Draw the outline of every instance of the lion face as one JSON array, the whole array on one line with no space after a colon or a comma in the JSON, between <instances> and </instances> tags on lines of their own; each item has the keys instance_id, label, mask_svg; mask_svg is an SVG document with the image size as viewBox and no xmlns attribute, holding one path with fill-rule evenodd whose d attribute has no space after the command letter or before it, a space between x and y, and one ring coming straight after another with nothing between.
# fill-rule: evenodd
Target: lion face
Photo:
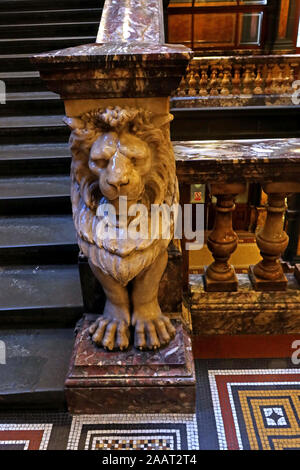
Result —
<instances>
[{"instance_id":1,"label":"lion face","mask_svg":"<svg viewBox=\"0 0 300 470\"><path fill-rule=\"evenodd\" d=\"M89 167L93 174L99 178L99 185L101 193L110 201L114 201L121 196L127 196L129 201L137 202L140 198L144 190L146 176L149 172L151 168L151 150L148 144L127 131L115 132L117 131L110 131L102 134L92 145L89 158Z\"/></svg>"}]
</instances>

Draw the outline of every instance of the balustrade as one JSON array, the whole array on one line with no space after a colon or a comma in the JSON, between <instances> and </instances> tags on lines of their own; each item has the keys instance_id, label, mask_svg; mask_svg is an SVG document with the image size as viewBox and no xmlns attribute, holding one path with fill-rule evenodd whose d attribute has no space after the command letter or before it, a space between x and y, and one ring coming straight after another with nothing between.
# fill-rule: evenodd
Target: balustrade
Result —
<instances>
[{"instance_id":1,"label":"balustrade","mask_svg":"<svg viewBox=\"0 0 300 470\"><path fill-rule=\"evenodd\" d=\"M280 258L288 244L288 236L285 231L286 197L294 193L300 193L300 139L279 139L260 141L247 141L175 142L174 147L177 163L177 172L182 189L182 204L189 203L188 196L190 192L184 190L185 186L198 183L207 184L211 194L217 197L214 226L207 238L207 245L213 256L214 262L204 270L204 285L206 291L222 292L238 290L238 281L233 268L230 264L230 257L237 247L237 236L232 225L232 214L235 209L234 200L237 194L244 192L246 183L260 183L268 196L267 215L264 224L258 232L256 237L262 260L254 266L249 266L249 277L255 290L264 291L285 290L287 286L287 280L284 274ZM185 291L188 284L188 252L184 251L184 257ZM299 268L295 268L295 276L299 280Z\"/></svg>"},{"instance_id":2,"label":"balustrade","mask_svg":"<svg viewBox=\"0 0 300 470\"><path fill-rule=\"evenodd\" d=\"M222 105L232 105L230 97L235 96L234 106L249 104L257 105L262 104L293 104L291 97L295 90L292 85L300 76L300 55L273 55L263 56L255 55L251 56L197 57L191 61L181 82L173 97L173 106L177 107L216 104L212 100L218 98ZM191 97L196 98L195 102L191 101ZM177 103L176 98L180 98ZM184 98L189 98L185 102Z\"/></svg>"}]
</instances>

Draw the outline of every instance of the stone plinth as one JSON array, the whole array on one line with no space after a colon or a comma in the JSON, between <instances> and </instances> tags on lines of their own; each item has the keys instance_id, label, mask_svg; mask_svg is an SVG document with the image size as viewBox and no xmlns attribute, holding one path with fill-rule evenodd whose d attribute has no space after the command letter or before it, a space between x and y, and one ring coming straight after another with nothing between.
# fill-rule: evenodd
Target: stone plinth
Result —
<instances>
[{"instance_id":1,"label":"stone plinth","mask_svg":"<svg viewBox=\"0 0 300 470\"><path fill-rule=\"evenodd\" d=\"M70 367L65 385L68 404L70 413L81 413L86 414L101 413L193 413L195 408L195 375L190 338L180 323L176 325L177 335L168 346L157 351L141 352L132 347L127 352L107 352L93 344L87 330L88 326L95 320L96 315L86 315L77 336Z\"/></svg>"},{"instance_id":2,"label":"stone plinth","mask_svg":"<svg viewBox=\"0 0 300 470\"><path fill-rule=\"evenodd\" d=\"M225 334L229 335L248 334L294 334L300 332L300 286L292 273L286 273L288 284L286 291L275 291L263 292L255 291L247 274L237 274L238 282L238 292L208 292L204 291L203 277L199 274L190 275L190 286L189 307L192 318L193 330L193 335L214 335Z\"/></svg>"}]
</instances>

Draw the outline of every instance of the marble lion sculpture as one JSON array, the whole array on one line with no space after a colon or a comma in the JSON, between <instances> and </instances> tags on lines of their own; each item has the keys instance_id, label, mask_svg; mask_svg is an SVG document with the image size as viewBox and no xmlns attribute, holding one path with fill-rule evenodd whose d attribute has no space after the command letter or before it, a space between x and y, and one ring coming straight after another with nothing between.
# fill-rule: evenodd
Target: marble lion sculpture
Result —
<instances>
[{"instance_id":1,"label":"marble lion sculpture","mask_svg":"<svg viewBox=\"0 0 300 470\"><path fill-rule=\"evenodd\" d=\"M175 335L175 329L168 317L162 313L157 299L159 284L168 260L167 248L173 237L174 222L173 218L169 237L142 237L137 239L117 237L113 239L103 238L97 229L99 223L107 214L99 215L99 205L111 203L116 211L115 225L116 233L120 232L119 217L119 196L126 196L129 208L132 204L143 203L149 210L152 204L165 204L169 206L178 203L178 186L175 169L175 161L169 133L169 122L172 116L168 114L157 116L146 110L126 107L122 108L117 106L94 110L77 118L64 118L71 129L70 144L73 157L71 169L72 185L71 195L74 221L80 249L88 258L91 269L103 288L107 298L104 311L90 327L89 331L94 343L108 350L126 350L131 343L130 338L134 330L134 346L140 350L155 349L168 344Z\"/></svg>"}]
</instances>

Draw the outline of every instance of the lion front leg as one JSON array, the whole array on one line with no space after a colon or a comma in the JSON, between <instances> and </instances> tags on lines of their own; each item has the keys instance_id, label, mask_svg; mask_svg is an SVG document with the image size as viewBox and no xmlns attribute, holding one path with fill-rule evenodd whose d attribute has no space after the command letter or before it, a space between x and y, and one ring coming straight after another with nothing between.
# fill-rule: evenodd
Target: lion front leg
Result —
<instances>
[{"instance_id":1,"label":"lion front leg","mask_svg":"<svg viewBox=\"0 0 300 470\"><path fill-rule=\"evenodd\" d=\"M138 275L133 282L133 289L132 293L133 309L132 324L135 328L135 339L134 341L135 347L141 350L148 349L156 349L163 345L167 345L175 335L176 331L168 317L162 314L158 301L158 294L159 284L167 264L168 260L168 255L166 250L162 255L159 255L155 262L148 268Z\"/></svg>"},{"instance_id":2,"label":"lion front leg","mask_svg":"<svg viewBox=\"0 0 300 470\"><path fill-rule=\"evenodd\" d=\"M104 273L101 269L94 265L89 261L90 266L94 274L102 286L107 298L103 314L90 326L89 331L93 341L98 345L110 350L124 350L128 348L130 335L129 329L130 321L130 315L129 298L127 288L123 286L110 276Z\"/></svg>"}]
</instances>

